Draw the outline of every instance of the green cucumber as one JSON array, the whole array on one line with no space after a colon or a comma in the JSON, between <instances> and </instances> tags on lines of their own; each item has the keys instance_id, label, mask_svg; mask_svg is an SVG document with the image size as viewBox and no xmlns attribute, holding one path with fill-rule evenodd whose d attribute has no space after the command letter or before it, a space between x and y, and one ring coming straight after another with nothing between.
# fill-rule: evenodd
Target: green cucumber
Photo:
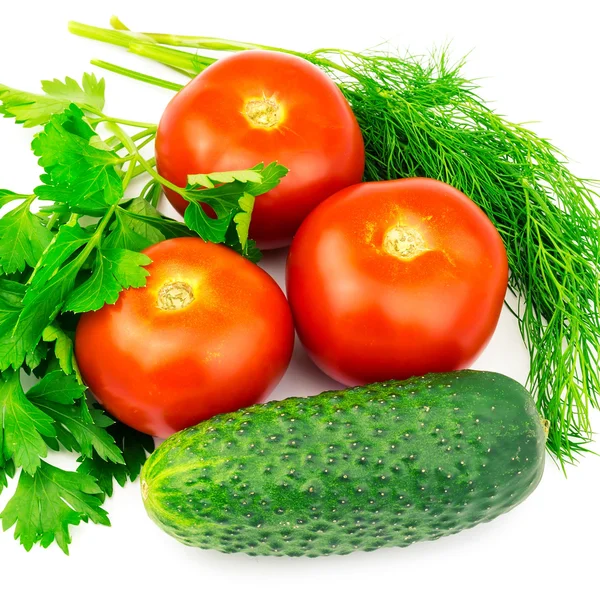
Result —
<instances>
[{"instance_id":1,"label":"green cucumber","mask_svg":"<svg viewBox=\"0 0 600 600\"><path fill-rule=\"evenodd\" d=\"M324 393L310 398L291 398L215 417L167 439L149 458L142 471L142 493L147 513L161 528L185 544L227 552L244 552L251 555L316 556L407 545L417 541L436 539L492 519L516 506L534 490L543 474L546 433L531 396L520 384L505 376L490 372L461 371Z\"/></svg>"}]
</instances>

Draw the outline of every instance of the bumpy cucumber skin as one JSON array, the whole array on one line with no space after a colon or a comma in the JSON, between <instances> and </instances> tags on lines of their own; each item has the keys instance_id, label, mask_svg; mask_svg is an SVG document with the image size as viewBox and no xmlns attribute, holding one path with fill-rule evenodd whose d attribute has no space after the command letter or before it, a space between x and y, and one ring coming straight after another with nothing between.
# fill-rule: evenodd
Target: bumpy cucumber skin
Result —
<instances>
[{"instance_id":1,"label":"bumpy cucumber skin","mask_svg":"<svg viewBox=\"0 0 600 600\"><path fill-rule=\"evenodd\" d=\"M538 485L544 469L545 432L531 396L519 383L497 373L462 371L325 393L311 398L294 398L220 415L168 438L148 459L142 473L142 493L148 514L159 526L184 544L228 552L244 552L251 555L317 556L408 545L416 541L436 539L496 518L522 502Z\"/></svg>"}]
</instances>

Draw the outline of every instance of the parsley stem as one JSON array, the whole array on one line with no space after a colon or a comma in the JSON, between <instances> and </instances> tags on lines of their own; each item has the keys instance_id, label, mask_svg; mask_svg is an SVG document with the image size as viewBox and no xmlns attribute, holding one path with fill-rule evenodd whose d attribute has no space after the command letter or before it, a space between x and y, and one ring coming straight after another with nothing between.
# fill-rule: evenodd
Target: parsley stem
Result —
<instances>
[{"instance_id":1,"label":"parsley stem","mask_svg":"<svg viewBox=\"0 0 600 600\"><path fill-rule=\"evenodd\" d=\"M133 177L137 163L137 156L136 158L132 158L129 162L128 168L123 179L122 185L123 187L123 192L125 192L127 188Z\"/></svg>"},{"instance_id":2,"label":"parsley stem","mask_svg":"<svg viewBox=\"0 0 600 600\"><path fill-rule=\"evenodd\" d=\"M174 184L158 174L149 161L144 158L131 138L124 130L114 123L108 123L107 127L120 139L124 146L131 154L135 154L139 163L147 173L151 175L154 180L166 187L180 194L184 194L185 190Z\"/></svg>"},{"instance_id":3,"label":"parsley stem","mask_svg":"<svg viewBox=\"0 0 600 600\"><path fill-rule=\"evenodd\" d=\"M104 61L95 59L91 61L92 65L99 67L105 70L131 78L140 81L159 87L175 91L182 89L183 85L145 74Z\"/></svg>"},{"instance_id":4,"label":"parsley stem","mask_svg":"<svg viewBox=\"0 0 600 600\"><path fill-rule=\"evenodd\" d=\"M137 133L131 136L132 141L137 141L146 137L151 136L151 140L155 137L156 133L156 126L152 127ZM107 139L106 143L116 152L125 147L114 134L112 137ZM129 154L127 158L132 157Z\"/></svg>"},{"instance_id":5,"label":"parsley stem","mask_svg":"<svg viewBox=\"0 0 600 600\"><path fill-rule=\"evenodd\" d=\"M142 173L146 173L147 171L146 167L142 165L138 165L135 170L134 173L133 178L135 178L142 174ZM152 158L146 160L147 165L151 167L154 167L156 163L156 160L153 156ZM154 177L151 181L151 182L155 180Z\"/></svg>"},{"instance_id":6,"label":"parsley stem","mask_svg":"<svg viewBox=\"0 0 600 600\"><path fill-rule=\"evenodd\" d=\"M46 228L50 231L51 231L59 218L59 214L55 211L49 218L46 224Z\"/></svg>"}]
</instances>

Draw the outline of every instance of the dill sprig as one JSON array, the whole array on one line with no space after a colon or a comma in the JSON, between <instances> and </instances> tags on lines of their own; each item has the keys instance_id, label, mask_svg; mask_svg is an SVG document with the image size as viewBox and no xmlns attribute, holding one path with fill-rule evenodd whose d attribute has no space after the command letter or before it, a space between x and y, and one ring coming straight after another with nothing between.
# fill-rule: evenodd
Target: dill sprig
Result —
<instances>
[{"instance_id":1,"label":"dill sprig","mask_svg":"<svg viewBox=\"0 0 600 600\"><path fill-rule=\"evenodd\" d=\"M600 386L598 359L600 353L599 284L600 243L599 239L600 215L597 183L577 177L569 170L567 158L551 143L521 125L510 122L489 108L478 94L478 84L462 75L464 60L452 65L445 50L426 58L374 50L359 53L334 48L305 53L242 42L203 37L132 33L116 19L112 21L118 32L71 23L72 32L116 44L114 36L119 35L118 43L139 53L140 36L153 48L144 54L175 68L181 66L184 51L164 48L161 44L192 48L194 73L202 71L209 64L196 50L231 51L259 48L295 54L315 64L333 78L350 104L361 127L366 145L366 180L383 180L418 176L439 179L461 190L483 209L499 231L506 246L510 269L509 288L517 299L516 317L530 356L529 388L535 396L540 414L550 422L548 448L562 464L574 461L591 440L590 409L599 408Z\"/></svg>"}]
</instances>

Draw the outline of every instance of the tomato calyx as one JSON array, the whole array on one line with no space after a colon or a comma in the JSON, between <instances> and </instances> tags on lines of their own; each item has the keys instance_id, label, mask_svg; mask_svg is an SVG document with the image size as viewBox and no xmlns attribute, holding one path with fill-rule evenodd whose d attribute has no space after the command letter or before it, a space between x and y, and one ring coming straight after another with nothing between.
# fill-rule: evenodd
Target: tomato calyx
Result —
<instances>
[{"instance_id":1,"label":"tomato calyx","mask_svg":"<svg viewBox=\"0 0 600 600\"><path fill-rule=\"evenodd\" d=\"M265 95L261 98L252 98L248 100L245 105L243 114L250 124L256 128L270 129L278 126L283 120L283 113L281 105L272 97L268 98Z\"/></svg>"},{"instance_id":2,"label":"tomato calyx","mask_svg":"<svg viewBox=\"0 0 600 600\"><path fill-rule=\"evenodd\" d=\"M385 253L403 260L411 260L430 250L427 246L425 240L420 232L416 228L400 225L396 225L387 230L384 236L382 246Z\"/></svg>"},{"instance_id":3,"label":"tomato calyx","mask_svg":"<svg viewBox=\"0 0 600 600\"><path fill-rule=\"evenodd\" d=\"M170 311L183 309L193 302L195 298L192 287L188 284L182 281L175 281L163 285L158 292L157 303L157 307L162 310Z\"/></svg>"}]
</instances>

